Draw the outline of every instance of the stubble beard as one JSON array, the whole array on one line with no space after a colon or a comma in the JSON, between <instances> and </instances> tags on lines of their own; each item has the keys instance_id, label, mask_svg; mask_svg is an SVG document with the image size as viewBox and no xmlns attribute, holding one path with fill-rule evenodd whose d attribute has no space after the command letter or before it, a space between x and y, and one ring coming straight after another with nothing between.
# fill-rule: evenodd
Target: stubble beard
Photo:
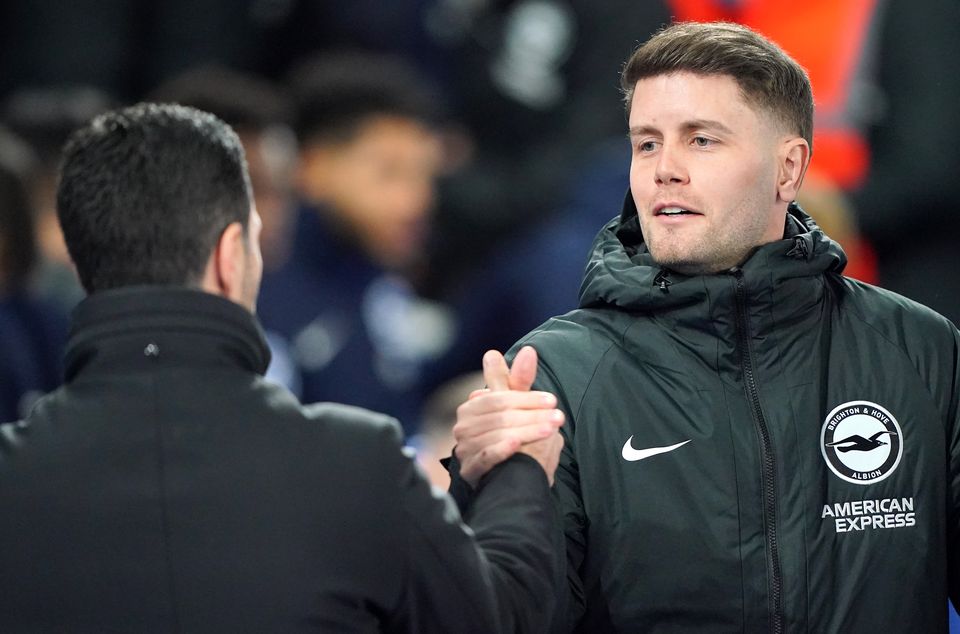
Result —
<instances>
[{"instance_id":1,"label":"stubble beard","mask_svg":"<svg viewBox=\"0 0 960 634\"><path fill-rule=\"evenodd\" d=\"M737 232L721 233L710 233L685 239L669 230L647 245L651 255L657 265L685 275L711 275L725 272L744 263L760 244L758 237L762 231L758 222Z\"/></svg>"}]
</instances>

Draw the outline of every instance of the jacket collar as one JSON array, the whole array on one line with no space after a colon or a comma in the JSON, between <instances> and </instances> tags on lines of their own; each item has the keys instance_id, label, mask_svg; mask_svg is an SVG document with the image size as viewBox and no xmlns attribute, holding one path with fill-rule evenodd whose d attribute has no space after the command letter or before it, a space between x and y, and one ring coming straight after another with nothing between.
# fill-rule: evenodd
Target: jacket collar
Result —
<instances>
[{"instance_id":1,"label":"jacket collar","mask_svg":"<svg viewBox=\"0 0 960 634\"><path fill-rule=\"evenodd\" d=\"M380 272L380 267L368 257L349 231L338 223L333 212L328 207L303 204L296 214L294 238L291 259L315 269L324 277L330 277L333 270L337 273L332 277L340 277L343 271L351 271L357 278L372 278Z\"/></svg>"},{"instance_id":2,"label":"jacket collar","mask_svg":"<svg viewBox=\"0 0 960 634\"><path fill-rule=\"evenodd\" d=\"M129 369L160 361L165 365L204 366L232 366L260 374L264 373L270 361L270 353L258 321L249 311L229 300L203 291L183 288L142 286L99 292L83 300L74 311L72 329L65 356L65 375L68 382L80 372L105 365L112 370Z\"/></svg>"},{"instance_id":3,"label":"jacket collar","mask_svg":"<svg viewBox=\"0 0 960 634\"><path fill-rule=\"evenodd\" d=\"M704 306L732 296L734 286L731 281L735 273L741 276L748 301L756 305L783 299L785 289L802 293L802 287L820 287L817 277L826 272L841 273L846 263L846 258L839 244L828 238L810 217L795 202L789 206L783 239L759 247L738 270L709 275L686 276L658 266L653 260L644 241L632 195L628 189L621 215L607 224L596 237L580 293L580 307L614 306L624 310L657 313L669 311L676 316L679 308L690 307L691 318L702 319ZM809 303L796 297L798 310Z\"/></svg>"}]
</instances>

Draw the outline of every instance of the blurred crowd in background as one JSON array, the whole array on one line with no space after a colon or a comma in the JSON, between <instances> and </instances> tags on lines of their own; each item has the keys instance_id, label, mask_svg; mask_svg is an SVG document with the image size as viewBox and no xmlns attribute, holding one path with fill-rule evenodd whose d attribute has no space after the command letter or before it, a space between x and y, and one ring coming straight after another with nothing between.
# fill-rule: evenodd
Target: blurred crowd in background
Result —
<instances>
[{"instance_id":1,"label":"blurred crowd in background","mask_svg":"<svg viewBox=\"0 0 960 634\"><path fill-rule=\"evenodd\" d=\"M397 416L422 455L446 455L456 405L481 382L476 373L484 349L505 349L546 318L574 309L589 246L601 225L618 214L627 188L630 153L619 81L620 66L636 45L671 19L728 20L747 24L775 40L809 70L817 103L813 162L800 203L849 254L847 274L919 300L960 324L960 274L954 262L960 230L960 204L952 189L960 174L960 4L954 0L809 0L798 4L769 0L343 0L164 0L18 0L0 8L0 420L21 417L38 395L57 386L70 309L82 298L54 214L58 151L71 130L108 108L144 100L185 103L212 112L235 127L244 144L263 230L265 272L258 310L274 356L268 375L308 401L336 400Z\"/></svg>"}]
</instances>

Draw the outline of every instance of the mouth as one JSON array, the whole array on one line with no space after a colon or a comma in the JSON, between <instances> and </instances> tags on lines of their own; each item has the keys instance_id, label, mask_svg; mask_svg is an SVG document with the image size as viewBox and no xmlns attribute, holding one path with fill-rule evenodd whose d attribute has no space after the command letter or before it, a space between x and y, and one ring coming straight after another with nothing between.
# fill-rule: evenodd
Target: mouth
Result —
<instances>
[{"instance_id":1,"label":"mouth","mask_svg":"<svg viewBox=\"0 0 960 634\"><path fill-rule=\"evenodd\" d=\"M654 207L653 216L676 217L691 215L703 215L698 212L678 204L670 203L665 204L659 204Z\"/></svg>"}]
</instances>

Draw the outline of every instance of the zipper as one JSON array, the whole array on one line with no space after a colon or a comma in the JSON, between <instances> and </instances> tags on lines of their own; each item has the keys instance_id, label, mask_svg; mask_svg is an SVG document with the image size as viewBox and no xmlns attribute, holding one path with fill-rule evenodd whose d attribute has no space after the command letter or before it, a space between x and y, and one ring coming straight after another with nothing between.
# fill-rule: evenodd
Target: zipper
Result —
<instances>
[{"instance_id":1,"label":"zipper","mask_svg":"<svg viewBox=\"0 0 960 634\"><path fill-rule=\"evenodd\" d=\"M763 515L767 550L767 564L770 583L770 601L772 605L770 619L770 630L776 634L782 634L784 626L782 591L782 573L780 565L776 521L776 502L775 461L769 432L761 406L750 344L750 338L747 314L747 302L742 270L735 268L731 270L735 280L736 302L736 329L746 396L750 403L761 449L761 485L764 501Z\"/></svg>"}]
</instances>

